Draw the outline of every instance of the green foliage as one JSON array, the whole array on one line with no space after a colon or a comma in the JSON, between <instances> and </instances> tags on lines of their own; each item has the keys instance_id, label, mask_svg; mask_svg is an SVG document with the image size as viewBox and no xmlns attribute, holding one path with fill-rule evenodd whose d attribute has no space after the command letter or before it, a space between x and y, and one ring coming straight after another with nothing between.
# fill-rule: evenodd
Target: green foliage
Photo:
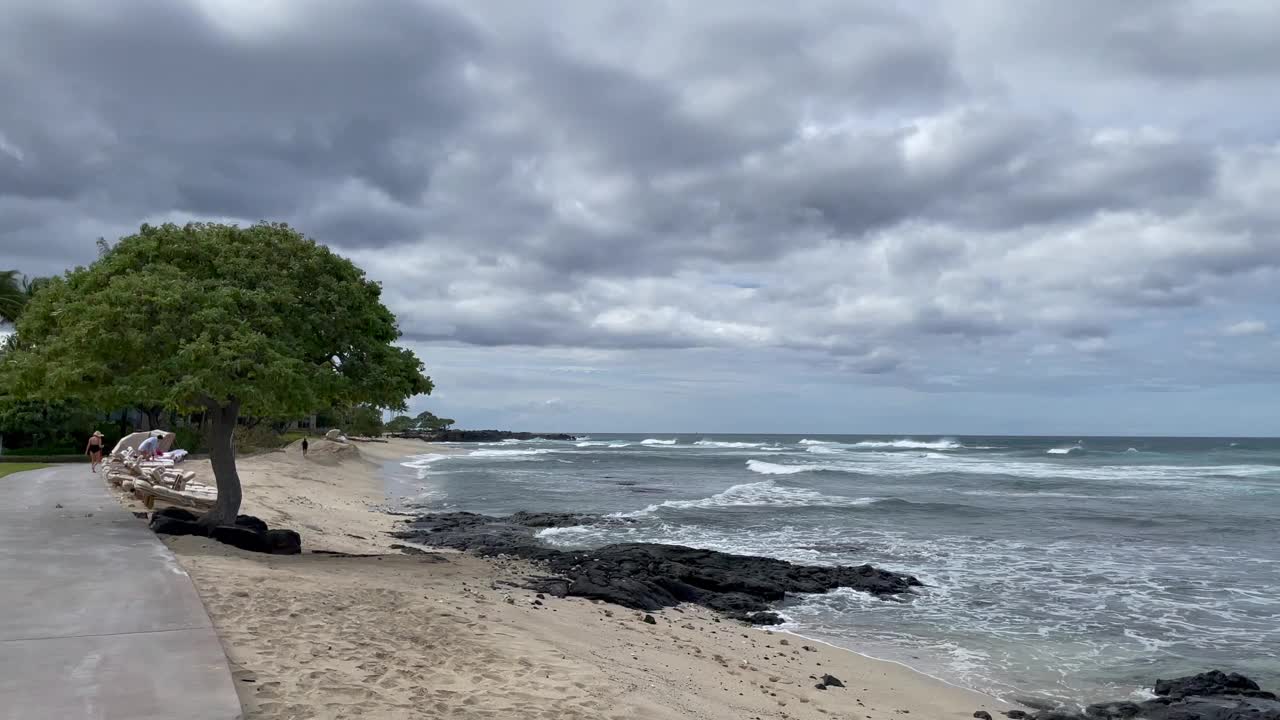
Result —
<instances>
[{"instance_id":1,"label":"green foliage","mask_svg":"<svg viewBox=\"0 0 1280 720\"><path fill-rule=\"evenodd\" d=\"M184 449L191 453L203 452L207 450L208 445L205 439L202 435L198 427L190 427L185 426L172 429L175 435L173 447L176 448Z\"/></svg>"},{"instance_id":2,"label":"green foliage","mask_svg":"<svg viewBox=\"0 0 1280 720\"><path fill-rule=\"evenodd\" d=\"M20 348L5 355L3 374L22 396L37 398L81 398L105 407L148 404L184 411L238 403L243 413L264 416L297 416L337 404L367 403L380 407L401 407L407 397L431 391L431 384L414 353L392 345L399 335L394 316L380 302L381 287L351 263L282 224L261 224L245 228L215 224L143 226L139 233L121 239L88 268L78 268L48 283L34 296L16 325Z\"/></svg>"},{"instance_id":3,"label":"green foliage","mask_svg":"<svg viewBox=\"0 0 1280 720\"><path fill-rule=\"evenodd\" d=\"M416 428L416 420L406 415L400 415L385 423L385 432L398 433Z\"/></svg>"},{"instance_id":4,"label":"green foliage","mask_svg":"<svg viewBox=\"0 0 1280 720\"><path fill-rule=\"evenodd\" d=\"M280 435L269 426L261 425L250 427L241 425L236 427L233 433L236 447L243 450L266 450L281 447Z\"/></svg>"},{"instance_id":5,"label":"green foliage","mask_svg":"<svg viewBox=\"0 0 1280 720\"><path fill-rule=\"evenodd\" d=\"M428 411L424 411L416 417L416 428L422 430L443 430L454 424L455 420L448 418L441 418Z\"/></svg>"},{"instance_id":6,"label":"green foliage","mask_svg":"<svg viewBox=\"0 0 1280 720\"><path fill-rule=\"evenodd\" d=\"M83 444L94 429L98 427L101 414L75 401L59 401L47 402L20 400L10 397L0 397L0 433L5 437L6 453L25 446L38 448L41 454L60 454L64 448L73 448L72 454L77 454L83 450Z\"/></svg>"},{"instance_id":7,"label":"green foliage","mask_svg":"<svg viewBox=\"0 0 1280 720\"><path fill-rule=\"evenodd\" d=\"M15 322L22 314L26 306L38 291L50 282L52 278L32 278L23 276L16 270L0 271L0 321Z\"/></svg>"},{"instance_id":8,"label":"green foliage","mask_svg":"<svg viewBox=\"0 0 1280 720\"><path fill-rule=\"evenodd\" d=\"M382 434L384 430L382 419L382 412L377 408L370 405L357 405L344 412L341 422L338 426L348 435L365 436L374 436Z\"/></svg>"},{"instance_id":9,"label":"green foliage","mask_svg":"<svg viewBox=\"0 0 1280 720\"><path fill-rule=\"evenodd\" d=\"M22 288L20 273L16 270L5 270L0 272L0 321L12 322L17 320L26 302L26 294Z\"/></svg>"},{"instance_id":10,"label":"green foliage","mask_svg":"<svg viewBox=\"0 0 1280 720\"><path fill-rule=\"evenodd\" d=\"M432 386L415 354L393 344L400 335L394 316L381 302L381 288L352 263L282 224L261 223L248 227L200 223L143 227L112 246L100 243L98 260L43 285L26 306L16 324L17 345L0 356L0 385L20 399L59 401L72 398L100 407L155 407L181 412L206 411L210 454L218 489L218 503L201 521L211 525L231 521L239 510L241 490L234 459L235 438L250 446L257 440L233 436L240 414L263 418L297 417L330 407L402 408L408 397L431 392Z\"/></svg>"}]
</instances>

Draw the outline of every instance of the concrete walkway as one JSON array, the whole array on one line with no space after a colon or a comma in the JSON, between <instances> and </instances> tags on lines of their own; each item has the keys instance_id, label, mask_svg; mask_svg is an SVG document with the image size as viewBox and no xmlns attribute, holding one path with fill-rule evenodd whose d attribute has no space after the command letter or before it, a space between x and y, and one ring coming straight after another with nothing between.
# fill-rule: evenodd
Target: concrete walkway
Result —
<instances>
[{"instance_id":1,"label":"concrete walkway","mask_svg":"<svg viewBox=\"0 0 1280 720\"><path fill-rule=\"evenodd\" d=\"M0 719L29 720L36 718L126 720L234 720L242 715L223 649L191 581L167 547L148 530L145 521L124 510L85 464L13 474L0 480Z\"/></svg>"}]
</instances>

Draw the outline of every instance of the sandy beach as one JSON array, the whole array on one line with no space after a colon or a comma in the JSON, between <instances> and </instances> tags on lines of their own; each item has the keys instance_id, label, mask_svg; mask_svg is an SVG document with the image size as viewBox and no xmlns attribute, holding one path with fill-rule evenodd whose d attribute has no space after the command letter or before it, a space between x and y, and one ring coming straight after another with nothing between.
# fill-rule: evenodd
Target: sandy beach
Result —
<instances>
[{"instance_id":1,"label":"sandy beach","mask_svg":"<svg viewBox=\"0 0 1280 720\"><path fill-rule=\"evenodd\" d=\"M979 708L994 712L1011 707L986 696L956 688L905 668L793 636L717 619L712 612L692 605L653 614L657 624L645 624L642 613L581 599L540 597L515 585L533 570L520 563L445 552L405 555L387 535L400 518L377 511L384 501L379 469L382 462L434 450L415 440L343 445L315 440L306 459L296 447L241 459L239 466L244 489L243 512L302 533L304 552L298 556L260 555L196 537L165 538L200 591L228 655L246 718L699 718L733 720L744 718L968 718ZM814 688L824 673L840 679L846 687ZM191 461L187 466L211 478L207 461Z\"/></svg>"}]
</instances>

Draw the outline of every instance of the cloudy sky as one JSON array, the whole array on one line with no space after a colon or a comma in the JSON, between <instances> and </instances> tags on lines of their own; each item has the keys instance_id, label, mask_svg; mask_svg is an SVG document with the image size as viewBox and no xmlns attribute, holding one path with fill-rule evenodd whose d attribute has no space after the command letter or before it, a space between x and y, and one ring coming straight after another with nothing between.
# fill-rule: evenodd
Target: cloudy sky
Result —
<instances>
[{"instance_id":1,"label":"cloudy sky","mask_svg":"<svg viewBox=\"0 0 1280 720\"><path fill-rule=\"evenodd\" d=\"M91 261L97 236L118 237L149 221L283 219L369 270L438 384L437 395L412 402L470 425L581 431L1142 434L1280 434L1280 7L1274 0L943 0L895 4L866 0L759 0L251 2L247 0L5 0L0 34L0 265L42 275Z\"/></svg>"}]
</instances>

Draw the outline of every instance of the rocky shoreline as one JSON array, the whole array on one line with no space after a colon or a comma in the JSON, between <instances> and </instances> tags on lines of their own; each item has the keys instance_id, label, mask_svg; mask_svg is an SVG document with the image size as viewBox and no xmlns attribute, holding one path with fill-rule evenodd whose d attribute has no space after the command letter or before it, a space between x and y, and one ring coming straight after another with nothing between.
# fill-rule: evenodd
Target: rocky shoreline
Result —
<instances>
[{"instance_id":1,"label":"rocky shoreline","mask_svg":"<svg viewBox=\"0 0 1280 720\"><path fill-rule=\"evenodd\" d=\"M604 601L640 611L654 611L688 602L704 606L728 618L759 625L777 624L782 621L773 607L792 593L823 593L843 586L892 600L907 599L921 583L914 577L865 565L856 567L824 567L799 565L780 560L654 543L617 543L588 551L563 551L546 546L535 538L540 529L600 523L629 523L628 519L579 514L519 512L503 518L460 511L418 516L392 535L417 545L465 551L488 557L503 556L531 561L545 570L547 574L525 578L525 589L558 597L573 596ZM1156 680L1153 699L1142 701L1122 700L1077 706L1006 711L1002 713L1011 720L1280 720L1280 700L1245 676L1216 670L1170 680ZM972 714L980 720L992 720L985 710ZM401 545L403 552L422 552L415 547Z\"/></svg>"},{"instance_id":2,"label":"rocky shoreline","mask_svg":"<svg viewBox=\"0 0 1280 720\"><path fill-rule=\"evenodd\" d=\"M780 560L654 543L631 543L611 545L588 551L563 551L548 547L534 537L540 529L626 521L589 515L521 512L504 518L457 512L420 516L392 535L424 546L469 551L484 556L508 555L537 563L549 573L545 576L528 578L527 588L559 597L572 596L602 600L633 609L651 611L692 602L720 612L724 616L755 624L779 624L783 619L771 608L791 593L821 593L845 586L885 598L899 599L921 584L916 578L864 565L856 567L826 567L798 565Z\"/></svg>"},{"instance_id":3,"label":"rocky shoreline","mask_svg":"<svg viewBox=\"0 0 1280 720\"><path fill-rule=\"evenodd\" d=\"M1002 714L1013 720L1280 720L1280 703L1274 693L1261 690L1257 683L1242 675L1214 670L1196 675L1169 680L1157 680L1153 689L1156 698L1140 702L1128 700L1090 704L1081 712L1063 709L1048 709L1033 713L1017 710L1007 711ZM974 712L975 719L991 720L988 712Z\"/></svg>"},{"instance_id":4,"label":"rocky shoreline","mask_svg":"<svg viewBox=\"0 0 1280 720\"><path fill-rule=\"evenodd\" d=\"M437 431L410 431L389 434L389 437L405 439L416 439L428 442L456 442L467 443L500 442L504 440L533 440L537 439L561 441L570 441L577 440L576 436L561 433L541 434L535 433L492 430L439 430Z\"/></svg>"}]
</instances>

